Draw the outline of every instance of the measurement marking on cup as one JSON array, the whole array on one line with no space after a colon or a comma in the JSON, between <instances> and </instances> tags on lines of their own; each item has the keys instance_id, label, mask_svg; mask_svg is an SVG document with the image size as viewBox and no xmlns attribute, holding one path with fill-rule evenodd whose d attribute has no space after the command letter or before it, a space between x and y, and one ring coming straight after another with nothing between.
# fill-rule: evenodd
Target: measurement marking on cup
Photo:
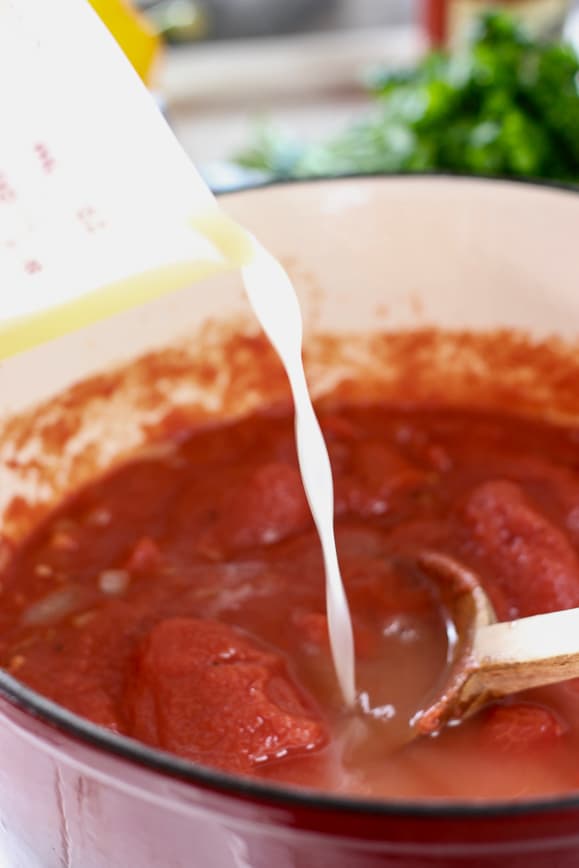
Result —
<instances>
[{"instance_id":1,"label":"measurement marking on cup","mask_svg":"<svg viewBox=\"0 0 579 868\"><path fill-rule=\"evenodd\" d=\"M24 269L27 273L31 275L40 272L42 269L42 264L34 259L26 261L24 265Z\"/></svg>"},{"instance_id":2,"label":"measurement marking on cup","mask_svg":"<svg viewBox=\"0 0 579 868\"><path fill-rule=\"evenodd\" d=\"M5 174L0 171L0 202L11 202L15 201L17 197L14 189L9 182Z\"/></svg>"},{"instance_id":3,"label":"measurement marking on cup","mask_svg":"<svg viewBox=\"0 0 579 868\"><path fill-rule=\"evenodd\" d=\"M78 220L88 233L93 233L106 227L106 221L100 217L94 207L90 206L85 206L77 211L76 214Z\"/></svg>"},{"instance_id":4,"label":"measurement marking on cup","mask_svg":"<svg viewBox=\"0 0 579 868\"><path fill-rule=\"evenodd\" d=\"M50 174L54 171L56 163L54 158L46 144L42 142L38 142L34 144L34 150L40 162L42 168L45 173Z\"/></svg>"}]
</instances>

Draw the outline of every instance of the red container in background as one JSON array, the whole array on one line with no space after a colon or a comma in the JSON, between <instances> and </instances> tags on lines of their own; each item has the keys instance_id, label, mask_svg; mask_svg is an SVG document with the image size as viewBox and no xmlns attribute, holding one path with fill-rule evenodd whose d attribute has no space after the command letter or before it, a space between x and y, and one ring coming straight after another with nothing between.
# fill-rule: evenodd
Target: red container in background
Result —
<instances>
[{"instance_id":1,"label":"red container in background","mask_svg":"<svg viewBox=\"0 0 579 868\"><path fill-rule=\"evenodd\" d=\"M432 47L446 44L455 45L463 40L476 17L484 11L490 9L502 9L520 19L535 35L550 36L560 32L569 7L569 0L423 0L423 18L426 32Z\"/></svg>"},{"instance_id":2,"label":"red container in background","mask_svg":"<svg viewBox=\"0 0 579 868\"><path fill-rule=\"evenodd\" d=\"M447 0L425 0L423 16L427 34L432 45L437 46L444 43L446 36L447 14Z\"/></svg>"}]
</instances>

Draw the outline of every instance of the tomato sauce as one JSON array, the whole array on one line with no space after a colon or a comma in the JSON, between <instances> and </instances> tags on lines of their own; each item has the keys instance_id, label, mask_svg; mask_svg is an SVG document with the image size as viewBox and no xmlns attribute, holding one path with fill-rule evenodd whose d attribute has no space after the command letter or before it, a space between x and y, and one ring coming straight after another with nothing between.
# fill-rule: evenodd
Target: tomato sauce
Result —
<instances>
[{"instance_id":1,"label":"tomato sauce","mask_svg":"<svg viewBox=\"0 0 579 868\"><path fill-rule=\"evenodd\" d=\"M270 781L372 797L419 798L516 798L574 790L579 786L579 687L573 682L535 691L489 706L473 718L434 737L409 739L408 720L433 697L446 672L449 623L435 584L416 565L424 548L448 553L479 573L500 620L579 605L579 430L501 413L415 406L327 402L319 409L335 475L337 544L355 628L359 706L355 715L343 708L329 653L321 554L298 473L290 409L268 410L237 421L183 432L86 487L49 517L8 559L1 572L0 664L32 688L96 723L192 761Z\"/></svg>"}]
</instances>

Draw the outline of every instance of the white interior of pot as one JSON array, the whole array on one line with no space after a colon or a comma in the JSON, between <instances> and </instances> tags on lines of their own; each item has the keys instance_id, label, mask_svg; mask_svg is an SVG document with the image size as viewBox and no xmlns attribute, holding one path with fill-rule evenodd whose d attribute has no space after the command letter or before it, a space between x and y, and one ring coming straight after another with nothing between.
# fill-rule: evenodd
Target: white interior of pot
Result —
<instances>
[{"instance_id":1,"label":"white interior of pot","mask_svg":"<svg viewBox=\"0 0 579 868\"><path fill-rule=\"evenodd\" d=\"M489 181L434 178L368 178L271 187L223 197L224 209L254 232L286 266L300 295L308 339L317 333L392 331L433 325L449 329L519 328L539 338L555 334L573 342L579 337L579 276L575 248L579 227L579 195L554 189ZM81 455L92 453L91 473L140 446L145 440L143 417L149 421L162 411L141 400L146 383L138 382L139 400L134 399L130 372L113 392L93 396L55 456L45 452L34 419L45 430L67 412L65 403L30 414L30 409L84 379L166 346L188 346L194 354L200 330L210 322L227 322L243 316L245 329L251 315L237 274L226 274L197 284L171 296L0 363L0 527L8 536L25 532L26 522L14 528L7 514L17 495L43 509L88 477L89 464L83 469ZM174 402L182 407L204 404L212 414L219 413L219 381L208 386L182 378L162 384L163 412ZM58 462L59 474L43 475L42 462ZM24 422L13 418L28 411Z\"/></svg>"}]
</instances>

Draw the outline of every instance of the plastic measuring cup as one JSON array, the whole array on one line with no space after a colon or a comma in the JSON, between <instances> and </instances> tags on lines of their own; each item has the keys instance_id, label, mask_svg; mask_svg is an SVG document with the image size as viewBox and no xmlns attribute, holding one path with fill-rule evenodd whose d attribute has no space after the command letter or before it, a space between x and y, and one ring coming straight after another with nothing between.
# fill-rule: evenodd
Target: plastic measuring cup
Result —
<instances>
[{"instance_id":1,"label":"plastic measuring cup","mask_svg":"<svg viewBox=\"0 0 579 868\"><path fill-rule=\"evenodd\" d=\"M59 0L57 15L52 4L23 0L4 0L0 5L0 101L3 111L0 157L0 358L175 289L216 270L242 265L250 251L245 233L225 216L161 116L136 73L86 0Z\"/></svg>"}]
</instances>

